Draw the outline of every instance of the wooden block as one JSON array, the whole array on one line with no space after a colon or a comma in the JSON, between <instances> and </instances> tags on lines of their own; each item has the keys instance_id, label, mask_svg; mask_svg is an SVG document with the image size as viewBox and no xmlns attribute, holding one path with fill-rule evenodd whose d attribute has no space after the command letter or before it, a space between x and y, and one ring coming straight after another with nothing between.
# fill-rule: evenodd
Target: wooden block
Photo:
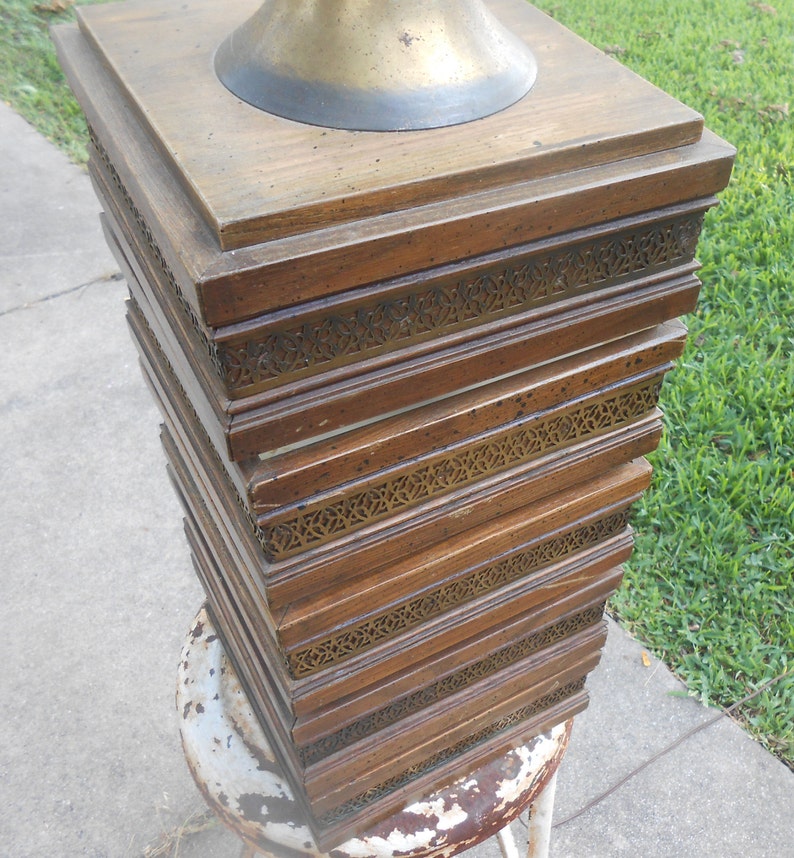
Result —
<instances>
[{"instance_id":1,"label":"wooden block","mask_svg":"<svg viewBox=\"0 0 794 858\"><path fill-rule=\"evenodd\" d=\"M530 507L447 540L433 551L424 551L388 565L388 575L373 574L369 569L347 582L308 592L281 613L278 624L279 641L296 675L305 675L313 662L333 664L395 636L438 615L528 575L553 560L560 559L621 531L626 526L629 506L648 485L650 473L647 464L640 462L555 494Z\"/></svg>"},{"instance_id":2,"label":"wooden block","mask_svg":"<svg viewBox=\"0 0 794 858\"><path fill-rule=\"evenodd\" d=\"M439 755L462 753L477 744L495 744L502 750L504 739L500 734L508 727L505 722L518 723L536 708L547 692L549 680L559 680L562 687L583 677L596 664L606 636L604 627L599 625L569 637L539 654L514 665L474 687L469 688L400 721L398 730L381 732L356 745L349 755L340 753L306 772L306 790L319 807L334 808L393 779L394 772L409 771L415 766L424 766ZM355 768L356 776L350 779L351 763ZM328 784L336 785L328 791Z\"/></svg>"},{"instance_id":3,"label":"wooden block","mask_svg":"<svg viewBox=\"0 0 794 858\"><path fill-rule=\"evenodd\" d=\"M164 125L150 126L153 108L145 91L151 83L151 62L144 61L122 72L117 56L110 61L118 73L110 77L98 57L133 36L118 20L131 5L93 9L81 11L83 32L62 30L56 38L69 78L94 128L101 158L109 165L121 195L130 201L155 256L163 262L182 298L203 323L211 327L251 318L268 309L288 306L428 267L427 247L433 247L432 262L437 265L638 213L709 196L724 187L730 172L734 150L701 129L701 119L601 55L593 54L611 73L630 76L645 99L642 112L655 128L624 149L624 156L610 151L611 133L595 134L591 120L602 114L604 96L591 91L592 79L584 75L579 83L600 108L589 112L586 146L603 154L589 167L581 145L570 145L584 114L556 92L553 98L566 105L569 120L558 126L557 134L565 140L544 150L551 173L535 172L532 164L513 164L493 189L467 195L460 184L483 179L464 169L458 181L448 163L457 153L493 155L491 147L461 146L452 128L437 136L443 152L433 159L444 173L435 180L454 200L422 196L411 180L404 187L417 207L394 210L394 183L385 181L389 203L384 212L367 205L364 219L321 227L311 220L301 222L308 231L286 240L261 240L262 234L243 226L244 251L224 254L219 239L226 215L204 217L205 193L194 194L199 179L185 177L172 159L181 144L157 139ZM304 133L306 150L329 179L322 148L314 149L317 130L242 108L240 120L289 125L289 134ZM411 135L378 135L370 139L385 164L407 163L403 153L389 159L383 146L418 146L428 153L427 144ZM524 124L510 109L499 115L499 124L513 123L506 141L518 134L527 141L519 148L524 157L537 160L534 143L528 141ZM278 199L252 195L245 202L267 209L271 198L276 207L263 218L278 221ZM553 173L554 157L559 165L577 163L577 171ZM231 187L244 187L244 179L223 171ZM214 133L204 152L223 152ZM162 20L149 20L149 27L163 40ZM557 39L571 38L560 26L548 21ZM320 182L307 189L310 195L328 196ZM682 134L671 133L670 117L677 113ZM332 200L320 204L333 219L338 209ZM208 84L209 61L200 60L200 73ZM273 135L271 125L256 132L259 141ZM167 230L172 224L183 228L178 242ZM348 146L358 143L354 134L341 132ZM190 117L211 121L206 108ZM620 116L634 118L620 99ZM260 168L238 165L246 176ZM240 133L227 138L232 151ZM200 155L190 165L203 170ZM196 80L185 84L195 93ZM523 2L513 2L514 8L527 8ZM375 170L372 188L381 180ZM256 214L248 223L262 222ZM232 128L224 116L224 129Z\"/></svg>"},{"instance_id":4,"label":"wooden block","mask_svg":"<svg viewBox=\"0 0 794 858\"><path fill-rule=\"evenodd\" d=\"M621 580L622 570L618 567L566 596L533 608L531 612L517 616L499 627L463 642L458 649L442 651L431 658L422 658L407 666L398 674L373 679L370 684L353 690L349 694L315 706L297 719L292 727L292 737L305 765L310 765L365 737L369 736L432 703L446 699L448 695L498 671L600 622L602 618L605 600Z\"/></svg>"},{"instance_id":5,"label":"wooden block","mask_svg":"<svg viewBox=\"0 0 794 858\"><path fill-rule=\"evenodd\" d=\"M479 122L417 134L361 134L307 126L251 109L217 83L210 59L223 37L257 9L257 0L241 1L232 15L209 0L198 0L188 8L175 9L162 2L145 0L112 7L80 10L79 20L82 32L108 64L138 120L147 124L148 136L159 141L163 160L193 200L221 247L228 249L259 243L414 207L418 198L427 203L456 199L475 188L491 189L513 184L528 177L556 176L569 171L698 142L702 132L702 117L651 86L532 7L516 0L499 0L490 4L499 18L542 53L543 70L530 98ZM585 113L589 134L577 135ZM146 45L146 51L130 50L130 45Z\"/></svg>"},{"instance_id":6,"label":"wooden block","mask_svg":"<svg viewBox=\"0 0 794 858\"><path fill-rule=\"evenodd\" d=\"M91 177L104 209L104 230L130 287L128 318L144 374L163 415L162 439L172 482L184 508L187 539L216 627L322 848L329 848L416 798L586 706L583 684L603 645L602 611L633 545L627 510L649 482L650 468L641 457L656 448L662 425L656 404L663 377L683 348L686 330L675 318L693 309L699 288L695 250L704 214L728 180L735 151L703 128L702 118L591 47L521 0L486 0L500 18L533 48L540 68L532 93L504 111L465 125L411 133L361 133L311 127L260 112L234 97L215 79L211 58L219 42L260 3L244 0L232 12L210 0L179 8L160 0L130 0L79 9L78 23L55 34L59 54L91 127Z\"/></svg>"},{"instance_id":7,"label":"wooden block","mask_svg":"<svg viewBox=\"0 0 794 858\"><path fill-rule=\"evenodd\" d=\"M380 415L416 405L417 381L427 400L444 395L451 385L471 386L514 371L600 343L600 325L611 330L616 338L663 323L692 308L700 285L691 272L693 261L673 268L658 281L659 275L636 277L632 282L601 290L598 298L585 296L556 305L554 313L531 314L528 324L492 335L488 326L483 339L449 344L444 352L425 355L405 364L399 363L337 382L333 372L323 375L325 385L305 394L285 387L281 401L247 401L248 411L237 410L245 403L238 402L232 414L230 401L212 393L207 375L195 368L205 366L196 354L191 358L172 328L173 308L150 300L138 279L126 253L119 251L118 257L130 281L132 291L170 369L212 437L215 448L225 459L244 460L237 484L258 482L256 459L270 451L303 443L312 436L325 436L345 425L375 419Z\"/></svg>"}]
</instances>

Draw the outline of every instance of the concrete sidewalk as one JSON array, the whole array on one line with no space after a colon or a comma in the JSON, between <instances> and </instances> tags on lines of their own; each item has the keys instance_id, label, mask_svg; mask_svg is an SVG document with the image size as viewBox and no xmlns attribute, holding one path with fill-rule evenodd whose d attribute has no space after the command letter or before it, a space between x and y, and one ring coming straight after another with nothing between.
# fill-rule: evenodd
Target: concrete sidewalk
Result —
<instances>
[{"instance_id":1,"label":"concrete sidewalk","mask_svg":"<svg viewBox=\"0 0 794 858\"><path fill-rule=\"evenodd\" d=\"M178 850L153 851L183 827L201 829L178 842L179 857L238 856L237 839L208 818L182 757L174 701L176 666L182 641L202 600L181 528L181 510L168 482L158 439L159 416L142 379L124 319L125 286L102 239L90 179L6 106L0 104L0 290L2 495L2 601L6 623L0 691L0 857L114 856L175 855ZM613 625L602 665L590 679L591 708L576 720L571 747L560 771L552 846L553 858L675 858L679 856L794 857L794 775L725 717L701 729L570 822L563 822L687 732L714 719L714 712L681 695L681 686L662 665L643 666L641 646ZM479 858L499 854L492 841L475 851Z\"/></svg>"}]
</instances>

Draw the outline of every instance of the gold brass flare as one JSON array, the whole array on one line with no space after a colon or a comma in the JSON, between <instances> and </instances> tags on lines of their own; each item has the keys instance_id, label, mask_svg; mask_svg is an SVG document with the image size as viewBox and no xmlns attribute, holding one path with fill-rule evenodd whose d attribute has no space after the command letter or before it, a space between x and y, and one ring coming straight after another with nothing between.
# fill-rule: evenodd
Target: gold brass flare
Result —
<instances>
[{"instance_id":1,"label":"gold brass flare","mask_svg":"<svg viewBox=\"0 0 794 858\"><path fill-rule=\"evenodd\" d=\"M215 56L215 69L222 83L241 99L265 111L301 122L335 128L378 131L420 129L452 125L478 119L504 109L526 95L536 79L537 63L525 43L507 31L480 0L266 0L256 13L221 44Z\"/></svg>"}]
</instances>

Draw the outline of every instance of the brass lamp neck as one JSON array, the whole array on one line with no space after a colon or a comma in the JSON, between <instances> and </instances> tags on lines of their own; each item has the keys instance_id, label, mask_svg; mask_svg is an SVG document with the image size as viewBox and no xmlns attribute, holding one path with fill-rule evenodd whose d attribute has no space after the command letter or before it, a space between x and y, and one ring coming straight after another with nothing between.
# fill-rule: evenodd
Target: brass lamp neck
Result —
<instances>
[{"instance_id":1,"label":"brass lamp neck","mask_svg":"<svg viewBox=\"0 0 794 858\"><path fill-rule=\"evenodd\" d=\"M266 0L256 13L221 44L215 56L215 70L224 85L244 101L269 112L301 122L337 128L380 131L418 129L452 125L480 118L505 108L526 94L535 81L537 65L527 45L507 31L480 0Z\"/></svg>"}]
</instances>

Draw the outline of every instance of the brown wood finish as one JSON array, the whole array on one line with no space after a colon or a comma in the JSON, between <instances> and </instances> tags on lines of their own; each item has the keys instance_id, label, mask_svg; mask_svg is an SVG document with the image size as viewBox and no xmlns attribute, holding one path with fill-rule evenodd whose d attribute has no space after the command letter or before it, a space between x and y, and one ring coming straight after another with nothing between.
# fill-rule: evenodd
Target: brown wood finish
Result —
<instances>
[{"instance_id":1,"label":"brown wood finish","mask_svg":"<svg viewBox=\"0 0 794 858\"><path fill-rule=\"evenodd\" d=\"M210 337L218 349L219 375L233 399L262 394L260 402L275 400L280 386L289 383L294 394L307 390L334 370L336 379L355 374L358 362L366 360L370 368L431 351L475 335L483 323L514 326L514 317L628 280L639 271L661 273L691 262L707 199L695 205L677 206L567 236L568 242L558 237L419 272L413 275L272 312L250 321L215 329ZM241 406L231 404L232 413Z\"/></svg>"},{"instance_id":2,"label":"brown wood finish","mask_svg":"<svg viewBox=\"0 0 794 858\"><path fill-rule=\"evenodd\" d=\"M168 357L168 365L176 376L177 372L185 385L191 385L192 374L184 362L182 351L168 349L170 327L164 320L169 318L169 314L150 307L149 301L140 284L140 277L134 274L128 257L120 247L116 247L117 255L130 280L131 289L149 325L157 334L159 347ZM344 415L330 391L326 389L324 398L317 397L319 406L335 417L332 421L320 414L317 418L312 418L311 401L302 400L294 396L287 400L287 407L303 425L303 434L311 433L315 424L319 424L315 431L324 431L337 425ZM191 397L191 407L202 415L202 421L208 432L213 432L213 443L222 455L225 445L225 433L235 433L229 420L223 416L220 403L212 404L212 400L194 392ZM254 490L261 479L257 473L257 464L246 464L242 472L238 473L234 466L227 462L227 469L241 493L245 492L245 483L250 484ZM559 342L551 341L541 325L539 330L533 328L537 359L552 357L554 349L559 350ZM489 340L485 347L480 347L474 355L477 365L477 372L471 372L471 382L475 381L494 366L482 360L482 355L488 353ZM373 387L382 392L390 377L377 376L359 395L372 402L381 402L382 398L371 395ZM688 296L686 305L670 308L666 305L661 315L657 310L654 319L662 321L677 310L688 309L692 300ZM263 417L257 420L260 424L263 419L275 420L279 412L271 405L261 410ZM553 322L552 335L561 328L566 328L570 336L573 320ZM648 326L649 320L643 319L637 322L635 314L629 317L628 328ZM253 431L266 432L277 447L280 439L272 437L272 424L266 424L259 429ZM612 315L598 319L606 326L610 324L617 335L616 322ZM697 282L693 278L686 286L691 297L697 287ZM363 413L363 405L353 392L353 406ZM406 385L414 379L409 370L408 381L401 381L402 385L408 393L413 388ZM386 395L392 394L390 402L394 402L393 389L386 388ZM632 308L645 303L638 297ZM492 371L503 371L507 368L502 364ZM400 378L407 374L397 369ZM502 337L503 341L510 343L510 337ZM414 373L421 370L415 366L411 366ZM267 463L259 469L266 472ZM532 335L522 331L524 337ZM594 308L593 315L599 312ZM352 396L348 392L347 400ZM289 437L295 438L295 432Z\"/></svg>"},{"instance_id":3,"label":"brown wood finish","mask_svg":"<svg viewBox=\"0 0 794 858\"><path fill-rule=\"evenodd\" d=\"M345 755L328 759L307 773L306 786L309 795L322 794L329 783L341 784L328 798L318 796L317 806L332 808L388 780L401 767L407 769L471 736L536 701L544 693L536 687L542 682L556 678L563 687L569 682L584 676L597 661L606 636L605 628L599 625L569 637L560 643L497 674L480 684L475 693L470 689L428 707L422 713L401 719L398 730L381 732L356 746L357 771L367 773L351 783L342 775L331 775L332 770L350 765Z\"/></svg>"},{"instance_id":4,"label":"brown wood finish","mask_svg":"<svg viewBox=\"0 0 794 858\"><path fill-rule=\"evenodd\" d=\"M199 0L177 12L162 3L143 1L116 7L80 10L80 27L120 85L175 176L179 177L224 249L240 247L416 206L418 199L427 202L456 199L476 188L505 187L530 177L541 177L697 142L702 132L702 118L564 29L528 4L507 0L491 3L498 17L535 46L542 45L544 69L530 98L486 119L458 128L435 129L425 134L368 134L305 126L252 109L218 86L210 60L220 38L234 26L229 11L208 0ZM247 0L237 5L233 14L241 24L258 6L257 0ZM572 139L569 128L581 118L587 112L588 133ZM603 91L620 92L620 98L604 99ZM596 111L592 101L601 94ZM160 37L151 44L153 30Z\"/></svg>"},{"instance_id":5,"label":"brown wood finish","mask_svg":"<svg viewBox=\"0 0 794 858\"><path fill-rule=\"evenodd\" d=\"M662 380L683 348L686 330L676 319L694 307L699 287L695 249L704 214L727 181L735 152L703 127L701 118L519 0L488 0L498 15L530 43L539 62L538 83L527 98L485 120L427 132L359 133L309 127L265 114L235 99L213 76L211 55L218 42L259 3L246 0L232 13L210 0L179 8L160 0L131 0L80 9L77 24L56 33L59 54L91 128L90 174L103 208L104 232L129 284L128 320L146 380L163 414L162 439L170 477L185 511L185 532L216 628L322 848L326 850L458 775L584 708L584 679L600 658L603 604L617 586L632 545L628 509L649 483L650 467L641 457L655 449L662 428L657 403Z\"/></svg>"},{"instance_id":6,"label":"brown wood finish","mask_svg":"<svg viewBox=\"0 0 794 858\"><path fill-rule=\"evenodd\" d=\"M411 364L398 364L375 376L364 376L355 381L331 386L325 392L313 391L304 398L299 397L239 416L229 435L231 457L240 460L258 455L262 450L263 435L273 440L288 439L294 443L353 424L376 419L385 407L388 414L411 405L419 388L426 398L442 397L451 377L465 387L518 370L527 361L534 363L567 353L567 349L581 350L597 343L595 331L610 330L616 337L659 324L693 308L700 285L693 275L664 286L651 286L633 300L623 295L607 306L591 308L589 325L587 309L582 308L571 317L523 327L452 350L435 361L427 356Z\"/></svg>"},{"instance_id":7,"label":"brown wood finish","mask_svg":"<svg viewBox=\"0 0 794 858\"><path fill-rule=\"evenodd\" d=\"M485 322L491 331L515 325L527 312L552 314L556 303L630 280L637 272L660 279L690 270L703 211L713 200L705 200L611 223L599 229L545 241L429 271L259 316L254 321L208 331L185 309L174 288L127 209L116 205L104 169L92 168L97 188L107 211L113 212L114 231L126 236L125 253L146 270L135 269L139 280L153 285L161 307L173 317L170 322L197 372L214 368L214 377L204 381L222 408L234 414L299 394L332 379L340 381L361 371L354 365L366 359L368 370L471 339ZM246 398L240 403L224 401L225 396ZM212 367L207 367L207 350L213 354ZM288 390L271 389L289 384Z\"/></svg>"},{"instance_id":8,"label":"brown wood finish","mask_svg":"<svg viewBox=\"0 0 794 858\"><path fill-rule=\"evenodd\" d=\"M347 760L346 765L350 766L351 765L355 768L359 753L359 749L352 746L346 750ZM432 725L426 721L425 725L425 729L423 732L423 738L426 739L432 730ZM349 773L346 777L346 781L355 781L355 776ZM336 766L340 765L341 758L338 752L336 755ZM327 778L322 774L318 776L321 782ZM576 572L577 577L581 577L581 569ZM526 682L521 682L522 686L526 687ZM266 693L264 699L268 699ZM434 670L433 675L437 675ZM425 658L425 663L428 661ZM612 584L614 587L614 580ZM415 683L413 687L416 687ZM380 699L383 699L381 695Z\"/></svg>"},{"instance_id":9,"label":"brown wood finish","mask_svg":"<svg viewBox=\"0 0 794 858\"><path fill-rule=\"evenodd\" d=\"M595 348L575 357L567 357L474 389L333 438L281 454L274 454L246 473L251 504L263 524L276 510L307 499L306 486L311 486L314 494L325 497L338 486L374 475L392 474L442 450L451 451L479 438L494 437L510 428L541 421L563 402L574 408L594 393L607 391L623 381L667 368L682 352L687 329L677 321Z\"/></svg>"},{"instance_id":10,"label":"brown wood finish","mask_svg":"<svg viewBox=\"0 0 794 858\"><path fill-rule=\"evenodd\" d=\"M609 482L604 478L554 495L532 506L445 541L436 553L425 552L388 565L388 575L367 574L323 590L311 592L289 606L279 620L279 640L286 654L317 642L352 634L352 629L370 629L369 635L383 640L444 611L454 604L460 604L549 562L547 558L565 556L626 525L622 514L648 484L648 470L638 464L635 470L625 469L627 475L610 474ZM390 622L377 622L399 614L401 622L393 631ZM353 653L353 641L346 644Z\"/></svg>"},{"instance_id":11,"label":"brown wood finish","mask_svg":"<svg viewBox=\"0 0 794 858\"><path fill-rule=\"evenodd\" d=\"M457 647L481 637L486 629L497 629L558 599L563 599L581 588L585 589L606 576L612 576L612 570L627 559L631 551L631 533L625 530L620 534L562 561L550 565L498 591L451 610L419 627L406 632L396 641L375 644L367 655L357 655L315 675L315 683L305 682L296 687L295 708L299 715L305 713L307 700L314 708L320 699L329 700L332 694L338 698L351 694L358 689L378 685L395 672L395 663L413 665L420 661L437 657L450 647Z\"/></svg>"},{"instance_id":12,"label":"brown wood finish","mask_svg":"<svg viewBox=\"0 0 794 858\"><path fill-rule=\"evenodd\" d=\"M472 563L485 562L521 546L527 546L542 537L550 539L575 530L574 523L589 516L605 518L636 500L649 483L649 467L643 459L598 474L569 488L555 487L548 495L534 498L530 506L519 508L445 538L431 556L423 545L420 560L408 553L388 563L387 571L380 567L371 567L357 577L333 583L327 590L317 587L309 588L286 609L279 623L285 629L305 611L332 612L347 600L365 598L369 601L368 610L379 611L382 600L386 604L407 586L409 594L416 595L425 588L435 588L449 579L447 567L461 573ZM329 629L337 625L326 616L326 623ZM356 610L351 617L364 615ZM407 583L416 575L414 584Z\"/></svg>"},{"instance_id":13,"label":"brown wood finish","mask_svg":"<svg viewBox=\"0 0 794 858\"><path fill-rule=\"evenodd\" d=\"M363 665L365 673L358 669L356 676L351 671L344 674L338 671L336 687L327 687L328 678L317 677L314 684L327 683L322 689L316 687L313 693L315 697L321 690L326 701L344 700L347 719L357 719L371 710L395 699L392 695L401 691L405 694L406 689L418 689L417 680L424 676L424 683L443 676L445 671L458 670L457 649L445 648L437 656L428 651L428 639L433 647L437 646L432 636L428 637L428 631L424 630L417 643L416 655L409 662L409 675L403 676L398 684L391 679L389 689L384 689L382 682L372 675L373 665ZM557 598L546 603L545 607L551 610L559 603L568 603L570 608L571 598L578 603L585 581L592 581L599 590L597 598L602 601L605 592L597 582L604 580L610 589L615 586L615 575L607 572L603 564L625 555L628 547L624 540L621 547L600 549L590 553L590 559L583 558L572 567L570 572L562 576L552 570L547 577L557 581L547 595L559 595L569 580L576 586L566 591L570 594L561 600ZM533 625L536 611L526 607L518 618L510 621L501 634L489 640L498 650L513 641L517 627L526 638L527 624ZM468 661L475 660L478 653L482 662L481 635L475 631L460 650L467 657ZM459 643L468 639L456 628L462 617L455 615L442 624L447 630L447 636L454 635ZM520 606L513 603L517 600L504 597L502 601L501 615L509 618ZM400 650L388 652L385 648L380 651L384 661L394 657ZM317 735L313 729L306 735L304 727L303 736L304 741L317 739ZM481 614L488 606L481 603L477 610ZM347 696L341 696L343 686L347 688ZM387 666L381 663L380 669L381 675ZM593 566L595 556L603 557ZM311 706L316 710L318 705L316 699ZM362 710L361 701L367 704L367 709ZM358 688L367 688L363 696ZM289 720L284 726L285 731L289 729ZM616 549L624 554L614 554ZM508 632L508 626L512 626L512 630ZM370 680L364 685L368 675ZM344 722L337 721L337 726ZM469 629L473 626L470 620ZM592 593L588 598L592 601ZM271 698L266 694L266 700Z\"/></svg>"},{"instance_id":14,"label":"brown wood finish","mask_svg":"<svg viewBox=\"0 0 794 858\"><path fill-rule=\"evenodd\" d=\"M125 98L97 60L80 33L63 31L58 35L62 55L68 54L69 78L92 124L124 128L122 148L117 137L102 135L102 154L113 166L124 197L132 199L158 253L172 272L184 295L208 326L227 324L272 309L374 282L373 260L390 267L379 276L391 277L427 267L426 246L445 254L432 260L434 264L510 246L689 200L705 198L722 189L729 177L734 150L706 131L695 144L676 146L675 136L669 139L672 148L630 160L633 170L618 162L527 182L463 198L386 215L351 226L313 230L296 241L271 242L219 256L216 243L206 225L182 196L178 179L164 165L157 150L125 106ZM466 207L486 213L479 220L465 214ZM141 188L140 175L152 175L156 180ZM173 247L173 234L182 232L180 244ZM310 281L299 271L312 271ZM296 267L296 259L307 264Z\"/></svg>"},{"instance_id":15,"label":"brown wood finish","mask_svg":"<svg viewBox=\"0 0 794 858\"><path fill-rule=\"evenodd\" d=\"M449 688L465 687L470 676L473 681L497 664L509 665L524 655L536 652L571 633L600 623L605 599L615 590L623 571L618 567L567 596L534 608L530 613L516 617L497 629L488 630L462 643L457 649L443 651L431 659L422 658L403 668L399 674L375 680L368 686L361 686L346 696L336 697L323 705L317 703L313 709L297 719L291 729L294 740L309 763L335 752L352 739L372 735L416 706L435 699L445 699Z\"/></svg>"},{"instance_id":16,"label":"brown wood finish","mask_svg":"<svg viewBox=\"0 0 794 858\"><path fill-rule=\"evenodd\" d=\"M586 699L581 691L581 678L570 692L564 687L560 689L558 680L553 685L555 702L551 703L542 712L518 721L507 735L502 734L497 745L476 745L461 758L453 754L444 765L431 767L426 776L420 777L410 784L411 795L419 795L431 788L431 784L443 783L449 776L450 766L469 766L474 759L486 759L504 751L511 742L516 742L521 730L528 736L555 723L560 716L567 717L584 707ZM301 759L294 757L295 749L291 742L282 736L277 724L273 724L277 753L286 761L288 776L293 779L301 769ZM251 652L250 644L239 649L239 638L235 623L227 624L227 647L230 654L240 652L238 663L241 667L241 673L250 679L250 663L246 654ZM253 706L260 707L264 701L264 711L271 710L271 701L266 692L263 696L257 689L259 674L255 674L254 685L248 685L249 698ZM383 807L377 801L364 809L368 817L374 819L381 815ZM325 820L324 836L335 838L334 821ZM303 781L294 780L293 785L301 795L303 787ZM591 656L586 670L592 669L598 657ZM397 791L400 801L405 801L406 788ZM551 691L546 684L535 692ZM214 593L213 582L208 587L208 593ZM614 578L610 583L610 590L615 586ZM576 674L569 669L567 676ZM339 822L344 826L344 816ZM228 606L224 605L222 611Z\"/></svg>"},{"instance_id":17,"label":"brown wood finish","mask_svg":"<svg viewBox=\"0 0 794 858\"><path fill-rule=\"evenodd\" d=\"M489 338L475 348L469 343L462 344L449 356L429 356L422 361L398 366L333 385L334 375L327 379L326 386L315 395L297 396L289 389L284 392L289 395L282 406L251 404L251 410L235 422L222 413L229 401L219 401L206 393L207 378L200 390L192 390L194 374L184 366L184 351L174 341L170 321L175 315L173 311L150 304L140 287L140 275L132 281L133 291L174 371L191 391L191 403L204 417L205 426L215 430L214 444L223 455L228 434L234 458L255 456L263 443L269 450L309 435L327 432L344 423L348 413L353 410L360 418L385 407L393 410L411 399L417 375L423 373L424 384L434 381L436 388L427 387L429 395L443 393L444 373L463 372L469 384L510 371L515 361L516 343L532 342L535 352L525 357L543 361L558 354L562 343L561 328L570 337L581 336L598 329L588 323L602 310L584 296L573 302L566 302L566 309L574 318L546 318L544 313L532 327L506 332L498 338ZM625 294L625 286L610 289L605 313L598 321L613 329L616 335L659 323L691 308L698 286L694 277L680 284L675 281L667 286L651 285L644 295ZM130 257L122 251L120 263L127 265ZM585 313L586 324L582 325L577 314ZM582 348L590 343L587 339L575 344ZM247 478L254 483L258 478L253 475Z\"/></svg>"},{"instance_id":18,"label":"brown wood finish","mask_svg":"<svg viewBox=\"0 0 794 858\"><path fill-rule=\"evenodd\" d=\"M388 677L389 665L385 664L394 652L392 645L386 644L369 654L367 658L359 658L356 670L352 668L350 664L342 666L330 675L326 673L303 682L293 683L293 703L300 709L299 702L300 687L312 688L308 705L312 708L322 705L316 695L321 692L328 705L362 687L379 688L383 680ZM488 610L493 596L485 596L478 601L482 608L471 606L460 609L448 619L439 621L443 624L451 625L453 634L460 635L461 614L469 615L483 609ZM526 603L525 599L508 598L505 609L509 612ZM428 633L426 629L417 633L419 648L423 653L427 653L427 644L423 637ZM341 686L342 691L333 689L329 692L327 688L322 688L329 680ZM361 673L363 667L368 673L369 679L365 680ZM234 592L239 596L243 588L237 587ZM378 669L380 680L373 673L373 669ZM231 567L227 564L220 567L228 571ZM549 574L553 578L555 574L552 570ZM409 659L410 664L414 665L414 660ZM641 468L646 474L648 469ZM345 687L349 690L343 693ZM393 686L390 693L394 692Z\"/></svg>"},{"instance_id":19,"label":"brown wood finish","mask_svg":"<svg viewBox=\"0 0 794 858\"><path fill-rule=\"evenodd\" d=\"M646 454L656 446L660 429L658 418L652 411L645 419L597 438L542 456L508 472L498 474L445 496L429 500L415 512L409 509L359 531L343 533L332 543L308 550L281 564L267 563L263 553L256 573L264 582L271 606L284 604L284 599L298 598L305 589L325 586L324 581L340 582L356 574L358 569L375 570L388 563L483 522L494 519L530 502L595 475L601 470ZM252 532L252 523L241 512L239 499L228 498L228 480L191 414L179 410L180 400L156 372L156 364L145 363L149 378L156 387L164 406L173 417L170 422L176 434L187 433L185 447L192 459L192 467L206 475L203 481L209 493L203 498L207 504L225 510L224 519L231 531Z\"/></svg>"}]
</instances>

